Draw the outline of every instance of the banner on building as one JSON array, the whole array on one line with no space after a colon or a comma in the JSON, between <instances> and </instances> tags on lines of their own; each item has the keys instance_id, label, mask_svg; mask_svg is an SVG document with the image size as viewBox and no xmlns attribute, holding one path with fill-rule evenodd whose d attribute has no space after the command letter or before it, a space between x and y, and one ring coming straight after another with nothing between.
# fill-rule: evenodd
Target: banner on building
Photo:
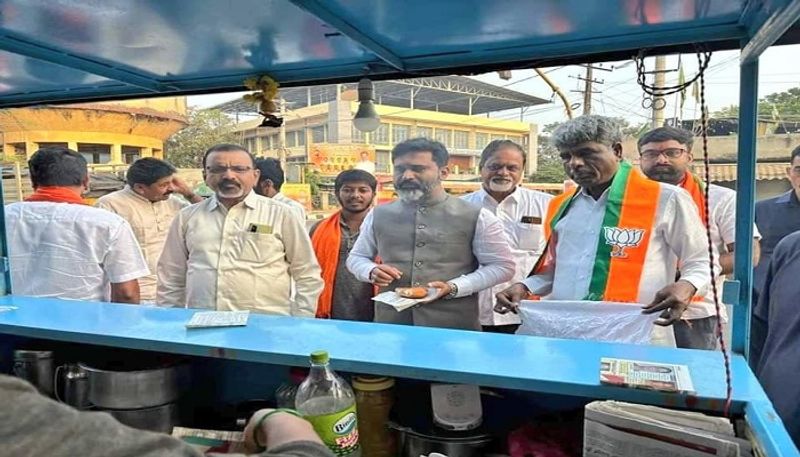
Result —
<instances>
[{"instance_id":1,"label":"banner on building","mask_svg":"<svg viewBox=\"0 0 800 457\"><path fill-rule=\"evenodd\" d=\"M304 206L308 212L313 209L312 200L311 189L309 184L295 183L284 183L281 187L281 193Z\"/></svg>"},{"instance_id":2,"label":"banner on building","mask_svg":"<svg viewBox=\"0 0 800 457\"><path fill-rule=\"evenodd\" d=\"M316 166L319 171L324 175L335 175L343 171L355 168L359 168L366 169L358 165L362 162L372 164L373 171L376 158L375 147L364 144L344 144L322 143L314 143L309 148L309 161Z\"/></svg>"}]
</instances>

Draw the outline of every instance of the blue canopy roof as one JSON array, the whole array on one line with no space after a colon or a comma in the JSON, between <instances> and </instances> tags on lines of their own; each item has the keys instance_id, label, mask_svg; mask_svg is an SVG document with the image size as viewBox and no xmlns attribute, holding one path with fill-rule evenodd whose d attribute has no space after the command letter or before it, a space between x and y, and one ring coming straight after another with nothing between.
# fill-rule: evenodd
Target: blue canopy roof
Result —
<instances>
[{"instance_id":1,"label":"blue canopy roof","mask_svg":"<svg viewBox=\"0 0 800 457\"><path fill-rule=\"evenodd\" d=\"M245 77L268 73L285 86L356 80L366 74L376 79L461 74L502 68L541 67L567 63L629 58L641 48L660 53L691 49L692 43L701 42L716 50L738 48L742 40L757 38L760 29L777 30L784 42L800 42L800 31L796 25L798 1L720 0L478 0L189 0L173 1L151 0L1 0L0 9L0 106L16 106L35 103L241 90Z\"/></svg>"}]
</instances>

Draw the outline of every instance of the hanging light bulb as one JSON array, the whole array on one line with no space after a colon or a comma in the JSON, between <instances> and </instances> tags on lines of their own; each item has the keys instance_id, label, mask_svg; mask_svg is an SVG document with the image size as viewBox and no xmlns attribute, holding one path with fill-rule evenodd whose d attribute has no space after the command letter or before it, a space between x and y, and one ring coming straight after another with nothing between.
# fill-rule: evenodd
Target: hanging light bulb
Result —
<instances>
[{"instance_id":1,"label":"hanging light bulb","mask_svg":"<svg viewBox=\"0 0 800 457\"><path fill-rule=\"evenodd\" d=\"M380 125L380 118L374 106L374 95L373 84L371 80L367 78L363 78L359 82L358 89L359 108L353 120L355 128L363 132L371 132L376 130Z\"/></svg>"}]
</instances>

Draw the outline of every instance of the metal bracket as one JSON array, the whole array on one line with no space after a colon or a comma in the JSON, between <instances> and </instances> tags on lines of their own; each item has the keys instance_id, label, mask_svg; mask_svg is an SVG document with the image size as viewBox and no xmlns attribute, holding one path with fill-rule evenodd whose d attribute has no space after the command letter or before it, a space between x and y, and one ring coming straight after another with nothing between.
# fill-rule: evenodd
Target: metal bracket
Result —
<instances>
[{"instance_id":1,"label":"metal bracket","mask_svg":"<svg viewBox=\"0 0 800 457\"><path fill-rule=\"evenodd\" d=\"M739 305L740 281L736 280L725 280L723 284L722 293L722 299L721 299L723 303L730 304L735 306Z\"/></svg>"}]
</instances>

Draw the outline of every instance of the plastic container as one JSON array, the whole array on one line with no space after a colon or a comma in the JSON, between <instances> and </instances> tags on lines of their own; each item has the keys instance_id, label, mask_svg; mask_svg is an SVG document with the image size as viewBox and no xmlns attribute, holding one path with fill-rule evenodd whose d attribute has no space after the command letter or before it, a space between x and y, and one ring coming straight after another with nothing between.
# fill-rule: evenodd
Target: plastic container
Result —
<instances>
[{"instance_id":1,"label":"plastic container","mask_svg":"<svg viewBox=\"0 0 800 457\"><path fill-rule=\"evenodd\" d=\"M363 457L393 457L397 455L397 442L396 433L388 427L389 416L394 403L394 379L385 377L355 376L353 380L353 387L355 392L360 439Z\"/></svg>"},{"instance_id":2,"label":"plastic container","mask_svg":"<svg viewBox=\"0 0 800 457\"><path fill-rule=\"evenodd\" d=\"M289 381L284 383L277 389L275 394L277 407L293 409L295 408L295 399L298 388L308 374L308 369L304 368L292 367L289 372Z\"/></svg>"},{"instance_id":3,"label":"plastic container","mask_svg":"<svg viewBox=\"0 0 800 457\"><path fill-rule=\"evenodd\" d=\"M355 399L355 395L349 385L329 367L329 357L327 351L317 351L311 354L311 368L308 376L300 385L297 392L295 402L297 411L312 424L315 430L322 440L337 457L361 457Z\"/></svg>"}]
</instances>

